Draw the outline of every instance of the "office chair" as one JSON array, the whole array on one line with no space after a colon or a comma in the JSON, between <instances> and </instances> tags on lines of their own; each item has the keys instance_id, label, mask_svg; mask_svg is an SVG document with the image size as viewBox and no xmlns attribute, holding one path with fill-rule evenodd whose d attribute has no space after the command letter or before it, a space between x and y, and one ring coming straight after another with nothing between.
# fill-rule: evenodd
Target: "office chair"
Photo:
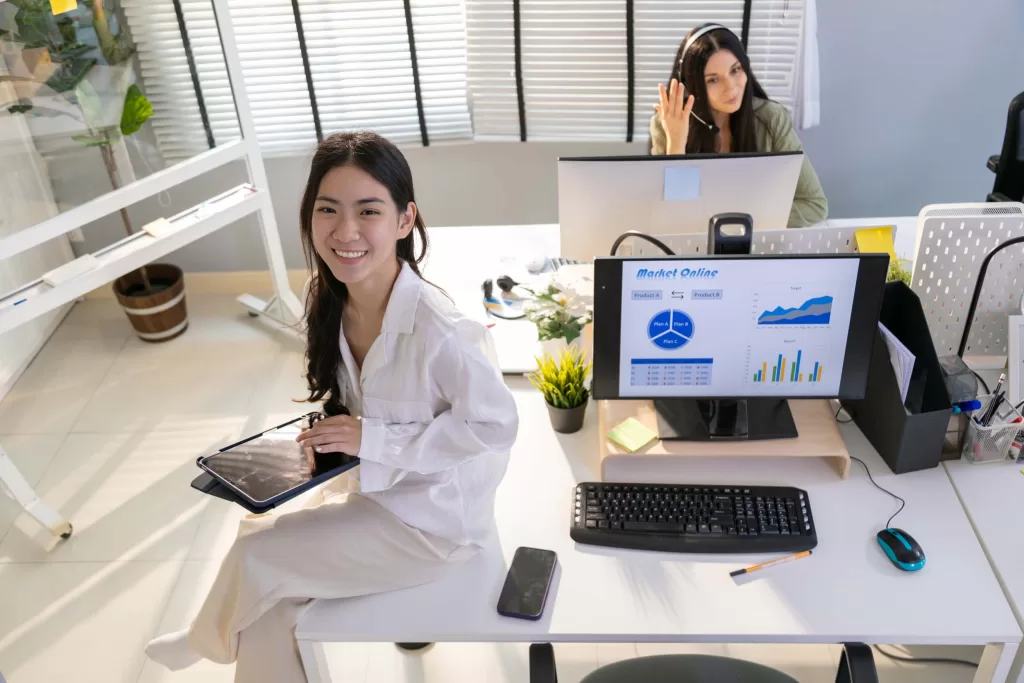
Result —
<instances>
[{"instance_id":1,"label":"office chair","mask_svg":"<svg viewBox=\"0 0 1024 683\"><path fill-rule=\"evenodd\" d=\"M795 679L779 671L751 662L723 657L702 655L661 655L644 657L618 662L601 668L585 677L581 683L797 683ZM846 643L835 683L879 683L870 646L859 643ZM553 647L549 644L532 644L530 648L530 683L557 683Z\"/></svg>"},{"instance_id":2,"label":"office chair","mask_svg":"<svg viewBox=\"0 0 1024 683\"><path fill-rule=\"evenodd\" d=\"M1011 100L1001 154L988 159L987 167L996 174L993 190L987 197L988 202L1024 201L1024 91Z\"/></svg>"}]
</instances>

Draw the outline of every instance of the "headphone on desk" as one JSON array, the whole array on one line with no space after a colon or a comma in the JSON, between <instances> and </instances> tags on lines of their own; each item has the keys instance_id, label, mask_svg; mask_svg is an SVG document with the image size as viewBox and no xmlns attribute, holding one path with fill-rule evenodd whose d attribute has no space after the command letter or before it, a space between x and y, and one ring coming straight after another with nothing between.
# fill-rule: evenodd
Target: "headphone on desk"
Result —
<instances>
[{"instance_id":1,"label":"headphone on desk","mask_svg":"<svg viewBox=\"0 0 1024 683\"><path fill-rule=\"evenodd\" d=\"M685 83L683 79L683 63L686 55L692 45L700 38L711 31L720 30L731 31L726 27L719 24L708 24L699 29L692 35L687 40L680 54L678 67L679 79L680 84L685 87ZM711 133L716 134L720 132L720 128L715 124L706 122L691 110L690 115L702 125L706 127Z\"/></svg>"}]
</instances>

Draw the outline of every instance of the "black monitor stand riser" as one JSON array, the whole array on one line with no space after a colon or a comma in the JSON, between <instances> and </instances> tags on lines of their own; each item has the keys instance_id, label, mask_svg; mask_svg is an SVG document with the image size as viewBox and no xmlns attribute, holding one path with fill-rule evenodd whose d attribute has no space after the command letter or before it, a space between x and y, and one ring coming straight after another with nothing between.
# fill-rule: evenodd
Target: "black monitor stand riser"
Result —
<instances>
[{"instance_id":1,"label":"black monitor stand riser","mask_svg":"<svg viewBox=\"0 0 1024 683\"><path fill-rule=\"evenodd\" d=\"M660 399L654 401L659 437L663 440L707 441L712 440L763 440L796 438L798 434L787 400L781 399Z\"/></svg>"}]
</instances>

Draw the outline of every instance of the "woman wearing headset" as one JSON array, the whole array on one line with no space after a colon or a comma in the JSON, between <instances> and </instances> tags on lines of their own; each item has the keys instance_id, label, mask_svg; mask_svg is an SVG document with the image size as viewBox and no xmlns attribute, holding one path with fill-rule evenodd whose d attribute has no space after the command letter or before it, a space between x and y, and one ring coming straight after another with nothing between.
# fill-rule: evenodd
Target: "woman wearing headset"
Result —
<instances>
[{"instance_id":1,"label":"woman wearing headset","mask_svg":"<svg viewBox=\"0 0 1024 683\"><path fill-rule=\"evenodd\" d=\"M678 50L668 88L663 84L659 85L660 100L650 124L652 154L732 153L802 151L802 145L794 130L791 118L785 107L770 100L752 72L749 59L738 37L727 28L717 24L706 24L691 31ZM789 227L803 227L823 221L827 217L828 203L813 167L805 155L788 223Z\"/></svg>"}]
</instances>

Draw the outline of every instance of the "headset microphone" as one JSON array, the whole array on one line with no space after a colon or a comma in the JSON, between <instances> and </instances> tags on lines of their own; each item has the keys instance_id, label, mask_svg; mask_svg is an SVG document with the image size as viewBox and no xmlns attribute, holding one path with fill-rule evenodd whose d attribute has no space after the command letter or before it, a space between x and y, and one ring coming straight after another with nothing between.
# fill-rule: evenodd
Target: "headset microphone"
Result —
<instances>
[{"instance_id":1,"label":"headset microphone","mask_svg":"<svg viewBox=\"0 0 1024 683\"><path fill-rule=\"evenodd\" d=\"M702 119L695 113L692 111L690 111L691 116L708 129L711 133L716 134L720 133L720 128L716 124L712 123L709 124Z\"/></svg>"}]
</instances>

